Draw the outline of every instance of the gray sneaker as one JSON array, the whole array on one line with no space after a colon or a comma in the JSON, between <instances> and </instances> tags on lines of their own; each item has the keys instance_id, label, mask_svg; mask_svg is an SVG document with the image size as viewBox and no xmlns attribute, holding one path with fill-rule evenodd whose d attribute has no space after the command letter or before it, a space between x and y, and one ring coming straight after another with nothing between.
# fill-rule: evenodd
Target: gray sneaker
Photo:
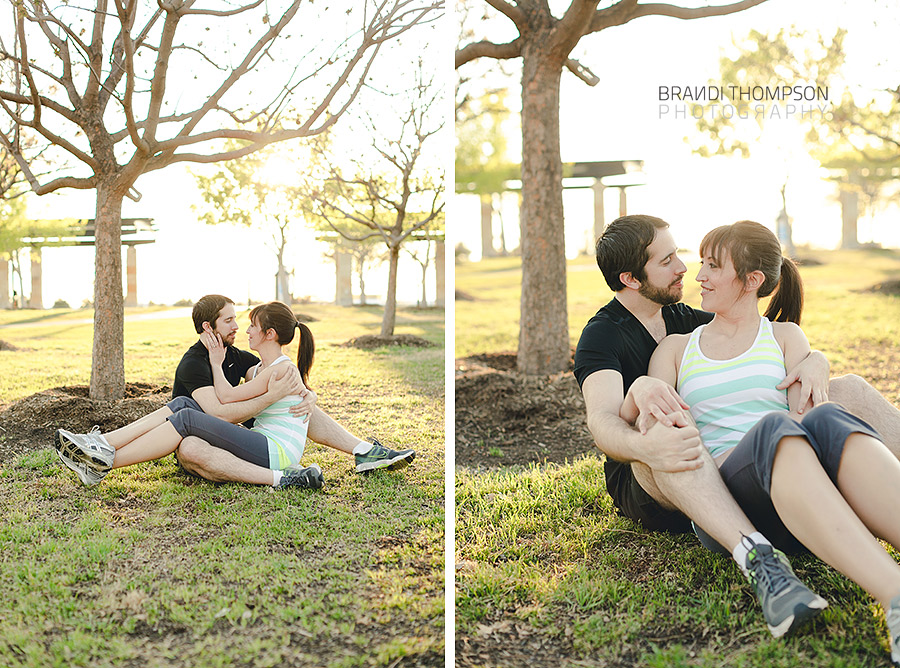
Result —
<instances>
[{"instance_id":1,"label":"gray sneaker","mask_svg":"<svg viewBox=\"0 0 900 668\"><path fill-rule=\"evenodd\" d=\"M108 471L100 472L88 467L85 463L71 459L57 449L57 454L62 463L76 473L83 484L87 486L93 486L98 484L107 475Z\"/></svg>"},{"instance_id":2,"label":"gray sneaker","mask_svg":"<svg viewBox=\"0 0 900 668\"><path fill-rule=\"evenodd\" d=\"M100 432L99 427L95 426L88 434L77 434L61 429L57 430L54 444L61 456L65 456L71 460L85 464L88 468L100 473L107 473L112 467L115 456L115 448L109 445L104 436Z\"/></svg>"},{"instance_id":3,"label":"gray sneaker","mask_svg":"<svg viewBox=\"0 0 900 668\"><path fill-rule=\"evenodd\" d=\"M751 546L746 563L749 573L749 578L755 589L769 629L773 636L777 638L791 632L823 610L829 604L805 586L795 575L785 555L769 545L757 544L745 537Z\"/></svg>"},{"instance_id":4,"label":"gray sneaker","mask_svg":"<svg viewBox=\"0 0 900 668\"><path fill-rule=\"evenodd\" d=\"M302 467L298 464L284 469L282 473L282 477L277 487L282 488L294 486L316 489L323 487L324 483L324 477L320 467L316 464L313 464L308 467Z\"/></svg>"},{"instance_id":5,"label":"gray sneaker","mask_svg":"<svg viewBox=\"0 0 900 668\"><path fill-rule=\"evenodd\" d=\"M377 439L370 437L372 446L367 453L355 455L356 472L366 474L374 470L385 468L391 470L399 469L407 466L415 457L415 451L411 449L400 451L393 450L382 445Z\"/></svg>"},{"instance_id":6,"label":"gray sneaker","mask_svg":"<svg viewBox=\"0 0 900 668\"><path fill-rule=\"evenodd\" d=\"M891 603L886 613L886 620L890 636L891 660L895 666L900 666L900 595L891 600Z\"/></svg>"}]
</instances>

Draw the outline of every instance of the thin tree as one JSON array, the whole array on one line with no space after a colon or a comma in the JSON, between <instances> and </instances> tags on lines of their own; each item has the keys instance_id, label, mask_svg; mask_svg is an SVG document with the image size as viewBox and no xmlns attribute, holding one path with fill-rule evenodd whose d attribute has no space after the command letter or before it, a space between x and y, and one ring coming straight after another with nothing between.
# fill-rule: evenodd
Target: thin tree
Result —
<instances>
[{"instance_id":1,"label":"thin tree","mask_svg":"<svg viewBox=\"0 0 900 668\"><path fill-rule=\"evenodd\" d=\"M598 10L599 0L571 0L560 18L554 15L547 0L484 0L487 4L512 22L518 34L510 41L473 40L461 45L456 54L456 68L480 58L522 59L522 196L521 217L522 287L518 364L519 371L531 374L548 374L566 370L569 360L569 337L568 333L559 123L560 80L564 68L591 86L599 81L593 73L569 56L584 36L649 16L691 19L732 14L760 4L766 0L745 0L720 6L689 8L660 3L639 4L636 0L620 0Z\"/></svg>"},{"instance_id":2,"label":"thin tree","mask_svg":"<svg viewBox=\"0 0 900 668\"><path fill-rule=\"evenodd\" d=\"M347 110L365 83L373 61L385 43L418 24L431 20L443 0L370 0L355 8L347 20L357 24L347 37L318 43L305 54L296 54L297 46L312 41L289 40L288 26L316 24L322 9L297 0L251 0L239 5L213 3L206 9L196 0L158 0L153 3L134 0L84 0L51 7L40 0L8 0L16 29L0 43L1 66L0 107L15 122L16 132L0 134L0 142L16 159L35 193L43 194L66 188L96 190L96 247L94 304L94 334L90 394L93 399L120 399L124 394L124 320L121 261L121 208L124 197L140 198L134 186L139 176L181 162L210 163L242 157L271 143L315 135L331 127ZM76 165L70 172L45 181L37 176L20 136L25 130L55 147ZM302 97L310 104L306 112L285 118L290 103ZM189 89L171 86L174 73L195 77ZM279 47L292 48L290 66L280 60ZM230 150L221 145L230 138L241 146ZM239 44L228 37L247 34ZM301 5L313 14L302 17ZM317 34L342 34L327 29Z\"/></svg>"},{"instance_id":3,"label":"thin tree","mask_svg":"<svg viewBox=\"0 0 900 668\"><path fill-rule=\"evenodd\" d=\"M440 221L443 208L444 181L442 170L427 165L427 150L443 128L443 122L432 118L439 113L443 93L422 77L420 68L419 80L410 93L410 105L402 117L399 132L392 138L376 137L371 144L381 161L374 169L368 161L355 160L353 176L335 165L321 192L313 197L318 215L343 237L356 242L374 238L382 240L387 249L389 272L381 336L392 336L396 319L396 296L400 249L415 232L431 227Z\"/></svg>"}]
</instances>

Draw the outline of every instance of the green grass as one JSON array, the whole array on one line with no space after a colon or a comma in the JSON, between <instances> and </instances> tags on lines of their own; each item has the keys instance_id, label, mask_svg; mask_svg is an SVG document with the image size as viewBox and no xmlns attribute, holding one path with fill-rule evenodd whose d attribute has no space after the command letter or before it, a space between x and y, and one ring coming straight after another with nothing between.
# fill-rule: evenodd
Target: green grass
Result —
<instances>
[{"instance_id":1,"label":"green grass","mask_svg":"<svg viewBox=\"0 0 900 668\"><path fill-rule=\"evenodd\" d=\"M439 347L361 350L338 346L346 339L379 330L379 310L312 305L299 309L321 320L310 325L317 338L317 361L310 378L322 408L354 433L376 435L387 444L415 444L418 457L409 469L361 477L352 471L352 458L310 442L303 462L318 462L326 473L326 487L320 492L292 489L279 491L246 485L216 485L183 475L171 457L111 473L99 487L84 489L48 448L0 464L0 580L5 584L0 606L0 666L325 666L329 667L443 665L444 416L443 323L438 311L401 311L397 331L416 334L437 343ZM90 325L73 324L81 313L53 312L36 321L37 312L18 312L0 336L21 350L0 352L6 377L0 399L4 403L61 383L87 383L90 360ZM133 321L126 324L126 380L168 383L182 351L196 339L188 318ZM68 369L63 373L47 368L63 360Z\"/></svg>"},{"instance_id":2,"label":"green grass","mask_svg":"<svg viewBox=\"0 0 900 668\"><path fill-rule=\"evenodd\" d=\"M786 666L843 667L889 665L886 628L881 610L861 589L813 557L792 559L797 574L832 605L795 638L774 640L767 631L755 597L731 560L705 551L692 536L651 535L615 513L605 487L601 460L589 457L574 464L500 468L493 471L457 470L456 480L457 595L456 600L457 645L469 666L731 666L754 667ZM900 254L893 252L815 252L824 265L802 268L807 298L803 324L812 345L829 356L834 374L855 372L867 378L889 399L900 406L900 353L900 298L858 291L889 278L900 278ZM518 320L519 270L517 258L505 258L457 267L457 289L475 297L475 301L456 301L456 356L516 350ZM590 257L569 264L569 325L573 347L586 320L612 297ZM688 280L686 302L699 305L694 282Z\"/></svg>"}]
</instances>

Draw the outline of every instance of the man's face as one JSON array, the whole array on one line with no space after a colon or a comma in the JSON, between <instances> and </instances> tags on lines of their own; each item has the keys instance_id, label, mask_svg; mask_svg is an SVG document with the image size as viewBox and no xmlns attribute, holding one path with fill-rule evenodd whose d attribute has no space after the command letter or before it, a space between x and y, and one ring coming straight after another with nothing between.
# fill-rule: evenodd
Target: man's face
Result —
<instances>
[{"instance_id":1,"label":"man's face","mask_svg":"<svg viewBox=\"0 0 900 668\"><path fill-rule=\"evenodd\" d=\"M213 325L213 331L220 334L225 345L234 345L236 333L239 329L236 320L235 310L233 304L226 304L221 310L218 317Z\"/></svg>"},{"instance_id":2,"label":"man's face","mask_svg":"<svg viewBox=\"0 0 900 668\"><path fill-rule=\"evenodd\" d=\"M683 293L683 277L687 268L677 255L677 247L671 234L667 229L659 229L655 238L648 248L650 258L645 266L646 278L638 289L639 294L651 301L661 305L676 303L681 300Z\"/></svg>"}]
</instances>

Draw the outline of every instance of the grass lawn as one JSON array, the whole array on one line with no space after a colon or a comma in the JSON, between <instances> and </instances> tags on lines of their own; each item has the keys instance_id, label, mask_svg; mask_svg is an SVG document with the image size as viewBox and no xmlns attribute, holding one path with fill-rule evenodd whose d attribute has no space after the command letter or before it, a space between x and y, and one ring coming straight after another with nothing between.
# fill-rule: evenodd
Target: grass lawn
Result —
<instances>
[{"instance_id":1,"label":"grass lawn","mask_svg":"<svg viewBox=\"0 0 900 668\"><path fill-rule=\"evenodd\" d=\"M457 660L459 666L642 666L845 667L890 665L883 613L864 591L813 557L792 559L797 575L830 601L830 607L795 637L775 641L769 634L753 592L731 560L706 552L693 537L650 534L616 514L605 488L601 459L589 457L570 464L477 470L459 469L456 474ZM824 264L803 267L807 297L803 326L812 344L830 358L834 374L855 372L865 377L896 405L900 405L900 298L863 291L871 285L900 275L900 253L883 251L809 253ZM516 257L458 266L456 288L475 299L456 303L456 356L516 350L520 270ZM569 264L569 325L573 347L589 317L612 297L592 259L583 257ZM698 306L697 286L689 280L684 301ZM697 265L689 261L688 280L693 279Z\"/></svg>"},{"instance_id":2,"label":"grass lawn","mask_svg":"<svg viewBox=\"0 0 900 668\"><path fill-rule=\"evenodd\" d=\"M319 319L310 325L317 339L317 359L309 380L323 409L355 434L378 436L386 445L414 445L418 456L410 468L362 477L353 471L352 458L310 442L303 463L319 462L327 477L324 490L272 489L239 484L217 485L182 474L171 457L111 473L99 487L84 488L47 447L0 465L0 577L5 589L0 604L0 666L431 666L444 665L444 414L443 311L400 311L396 332L419 335L437 347L361 350L338 345L351 338L380 331L380 309L306 305L296 309ZM89 382L91 340L90 311L0 312L0 338L18 349L1 352L0 405L54 386ZM183 309L172 317L145 317L166 311L129 309L125 335L126 380L170 384L181 353L197 339ZM240 325L247 326L246 310L239 309Z\"/></svg>"}]
</instances>

